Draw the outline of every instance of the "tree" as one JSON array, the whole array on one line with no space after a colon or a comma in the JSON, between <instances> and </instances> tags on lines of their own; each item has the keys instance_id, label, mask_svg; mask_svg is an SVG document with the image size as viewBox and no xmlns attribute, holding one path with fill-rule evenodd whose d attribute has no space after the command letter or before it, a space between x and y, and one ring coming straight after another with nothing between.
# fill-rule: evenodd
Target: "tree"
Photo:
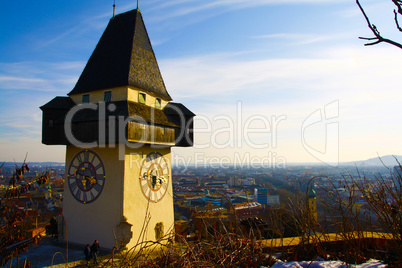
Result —
<instances>
[{"instance_id":1,"label":"tree","mask_svg":"<svg viewBox=\"0 0 402 268\"><path fill-rule=\"evenodd\" d=\"M0 266L2 266L14 257L17 256L31 245L39 240L41 236L29 237L27 231L27 230L32 227L33 222L28 215L27 211L20 209L14 205L11 205L6 201L17 198L33 189L35 185L44 186L49 179L49 172L46 172L40 176L30 180L23 175L27 172L30 172L26 159L21 166L16 165L15 169L9 181L9 185L6 189L5 193L0 193ZM3 163L0 167L0 174L2 171Z\"/></svg>"},{"instance_id":2,"label":"tree","mask_svg":"<svg viewBox=\"0 0 402 268\"><path fill-rule=\"evenodd\" d=\"M359 37L359 38L364 40L373 41L373 42L366 43L365 46L375 45L380 43L382 42L390 44L402 49L402 44L399 43L387 38L384 38L381 34L379 30L375 25L370 22L369 17L368 17L359 1L360 0L356 0L356 2L365 18L369 28L373 33L375 37ZM397 9L394 9L394 19L396 26L397 29L402 33L402 29L400 25L399 26L398 16L402 16L402 0L391 0L395 5Z\"/></svg>"}]
</instances>

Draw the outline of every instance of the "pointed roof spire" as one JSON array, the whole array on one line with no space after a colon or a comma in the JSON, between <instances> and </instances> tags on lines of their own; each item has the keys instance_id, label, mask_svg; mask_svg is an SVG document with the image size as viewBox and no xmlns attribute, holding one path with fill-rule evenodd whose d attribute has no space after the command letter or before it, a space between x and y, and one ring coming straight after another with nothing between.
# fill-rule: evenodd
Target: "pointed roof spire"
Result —
<instances>
[{"instance_id":1,"label":"pointed roof spire","mask_svg":"<svg viewBox=\"0 0 402 268\"><path fill-rule=\"evenodd\" d=\"M93 91L123 86L133 86L168 101L172 100L166 89L150 40L145 27L141 13L137 10L139 9L116 15L114 19L110 20L108 25L83 71L74 88L68 95L85 93Z\"/></svg>"}]
</instances>

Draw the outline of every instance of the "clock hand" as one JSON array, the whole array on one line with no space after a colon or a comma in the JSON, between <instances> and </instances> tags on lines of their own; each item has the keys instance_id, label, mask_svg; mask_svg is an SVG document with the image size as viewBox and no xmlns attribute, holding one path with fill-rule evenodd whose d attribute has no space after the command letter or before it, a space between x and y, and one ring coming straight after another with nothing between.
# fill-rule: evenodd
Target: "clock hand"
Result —
<instances>
[{"instance_id":1,"label":"clock hand","mask_svg":"<svg viewBox=\"0 0 402 268\"><path fill-rule=\"evenodd\" d=\"M160 185L167 182L167 179L163 176L157 176L156 183L157 186L161 186Z\"/></svg>"},{"instance_id":2,"label":"clock hand","mask_svg":"<svg viewBox=\"0 0 402 268\"><path fill-rule=\"evenodd\" d=\"M96 184L97 181L92 175L89 179L91 184Z\"/></svg>"},{"instance_id":3,"label":"clock hand","mask_svg":"<svg viewBox=\"0 0 402 268\"><path fill-rule=\"evenodd\" d=\"M167 182L167 178L166 180L165 176L162 176L158 177L160 184L165 183Z\"/></svg>"},{"instance_id":4,"label":"clock hand","mask_svg":"<svg viewBox=\"0 0 402 268\"><path fill-rule=\"evenodd\" d=\"M77 176L78 175L82 177L82 178L81 182L85 189L86 187L87 181L92 184L95 184L96 182L96 181L93 177L92 175L91 177L84 175L86 174L80 174L82 173L77 171L79 170L77 168L74 172L74 174ZM86 170L83 166L80 171L84 171Z\"/></svg>"},{"instance_id":5,"label":"clock hand","mask_svg":"<svg viewBox=\"0 0 402 268\"><path fill-rule=\"evenodd\" d=\"M87 176L84 175L83 178L83 186L85 187L87 182L90 184L96 184L97 182L97 181L92 175L91 177Z\"/></svg>"}]
</instances>

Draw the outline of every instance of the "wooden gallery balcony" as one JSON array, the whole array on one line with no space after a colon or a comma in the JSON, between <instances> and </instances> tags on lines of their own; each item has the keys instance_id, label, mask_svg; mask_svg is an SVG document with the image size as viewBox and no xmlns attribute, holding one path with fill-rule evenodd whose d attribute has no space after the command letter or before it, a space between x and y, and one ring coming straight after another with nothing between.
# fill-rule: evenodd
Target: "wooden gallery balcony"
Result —
<instances>
[{"instance_id":1,"label":"wooden gallery balcony","mask_svg":"<svg viewBox=\"0 0 402 268\"><path fill-rule=\"evenodd\" d=\"M174 146L187 147L193 145L193 118L195 115L180 103L170 103L162 110L147 106L143 104L126 101L118 101L107 103L102 103L82 105L77 105L68 97L57 97L40 108L43 110L42 142L45 144L60 144L64 145L73 144L77 146L87 143L106 144L119 144L127 142L132 142L148 144Z\"/></svg>"},{"instance_id":2,"label":"wooden gallery balcony","mask_svg":"<svg viewBox=\"0 0 402 268\"><path fill-rule=\"evenodd\" d=\"M127 131L127 140L130 142L148 143L152 144L171 145L175 145L175 128L145 124L136 122L128 122Z\"/></svg>"}]
</instances>

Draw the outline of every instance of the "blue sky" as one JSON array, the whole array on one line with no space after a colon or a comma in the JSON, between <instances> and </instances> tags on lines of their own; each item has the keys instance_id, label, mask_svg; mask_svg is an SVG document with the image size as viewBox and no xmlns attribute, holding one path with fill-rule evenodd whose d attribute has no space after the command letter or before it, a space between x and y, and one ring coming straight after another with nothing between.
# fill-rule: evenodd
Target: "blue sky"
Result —
<instances>
[{"instance_id":1,"label":"blue sky","mask_svg":"<svg viewBox=\"0 0 402 268\"><path fill-rule=\"evenodd\" d=\"M402 128L400 121L402 94L400 88L400 66L402 50L385 44L365 48L360 36L372 36L354 0L169 0L142 0L140 7L167 89L174 101L183 103L196 114L196 146L192 148L173 148L174 156L178 162L261 161L274 165L279 162L331 162L360 160L387 154L401 155L402 150L400 139ZM65 146L46 146L41 144L41 106L56 96L64 96L72 89L112 15L112 1L24 1L4 2L0 14L0 108L0 161L22 160L28 151L28 161L64 161ZM381 0L361 0L365 9L384 36L401 40L401 35L394 28L392 2ZM116 0L116 14L136 8L136 1Z\"/></svg>"}]
</instances>

